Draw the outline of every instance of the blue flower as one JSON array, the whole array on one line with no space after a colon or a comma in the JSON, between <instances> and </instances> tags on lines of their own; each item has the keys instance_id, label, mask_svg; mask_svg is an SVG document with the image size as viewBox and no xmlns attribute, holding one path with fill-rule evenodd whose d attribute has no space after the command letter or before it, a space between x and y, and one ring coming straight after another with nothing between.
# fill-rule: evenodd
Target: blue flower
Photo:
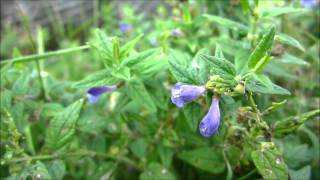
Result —
<instances>
[{"instance_id":1,"label":"blue flower","mask_svg":"<svg viewBox=\"0 0 320 180\"><path fill-rule=\"evenodd\" d=\"M89 102L89 103L94 104L97 102L99 97L104 93L116 90L117 88L116 84L111 86L101 86L90 88L87 92L87 98Z\"/></svg>"},{"instance_id":2,"label":"blue flower","mask_svg":"<svg viewBox=\"0 0 320 180\"><path fill-rule=\"evenodd\" d=\"M178 107L180 108L184 106L185 104L190 102L194 100L206 92L206 91L205 87L201 86L190 85L184 84L179 82L174 85L171 91L171 99L174 104Z\"/></svg>"},{"instance_id":3,"label":"blue flower","mask_svg":"<svg viewBox=\"0 0 320 180\"><path fill-rule=\"evenodd\" d=\"M124 23L120 23L119 25L119 29L122 33L126 33L132 30L132 26L130 24Z\"/></svg>"},{"instance_id":4,"label":"blue flower","mask_svg":"<svg viewBox=\"0 0 320 180\"><path fill-rule=\"evenodd\" d=\"M304 7L307 8L311 8L316 7L318 3L317 0L300 0L300 4Z\"/></svg>"},{"instance_id":5,"label":"blue flower","mask_svg":"<svg viewBox=\"0 0 320 180\"><path fill-rule=\"evenodd\" d=\"M199 129L201 134L205 137L209 137L216 133L219 127L220 121L220 115L219 102L219 98L217 97L213 97L212 103L208 112L202 120L199 125Z\"/></svg>"},{"instance_id":6,"label":"blue flower","mask_svg":"<svg viewBox=\"0 0 320 180\"><path fill-rule=\"evenodd\" d=\"M179 28L175 28L177 29L173 29L171 32L171 35L177 37L185 35L184 34Z\"/></svg>"},{"instance_id":7,"label":"blue flower","mask_svg":"<svg viewBox=\"0 0 320 180\"><path fill-rule=\"evenodd\" d=\"M157 44L157 37L152 37L150 41L151 45L156 46Z\"/></svg>"}]
</instances>

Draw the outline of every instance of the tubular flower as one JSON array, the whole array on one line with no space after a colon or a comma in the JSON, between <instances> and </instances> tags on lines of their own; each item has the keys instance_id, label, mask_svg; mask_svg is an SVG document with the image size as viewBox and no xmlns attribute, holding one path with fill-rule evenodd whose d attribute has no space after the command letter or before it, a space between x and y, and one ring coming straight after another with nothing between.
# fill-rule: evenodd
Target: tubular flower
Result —
<instances>
[{"instance_id":1,"label":"tubular flower","mask_svg":"<svg viewBox=\"0 0 320 180\"><path fill-rule=\"evenodd\" d=\"M117 86L115 85L111 85L113 86L101 86L90 88L87 92L87 98L89 102L89 103L94 104L98 101L98 98L104 93L113 91L117 89Z\"/></svg>"},{"instance_id":2,"label":"tubular flower","mask_svg":"<svg viewBox=\"0 0 320 180\"><path fill-rule=\"evenodd\" d=\"M130 24L124 23L120 23L119 25L119 29L122 33L126 33L132 30L132 26Z\"/></svg>"},{"instance_id":3,"label":"tubular flower","mask_svg":"<svg viewBox=\"0 0 320 180\"><path fill-rule=\"evenodd\" d=\"M312 8L317 7L317 6L319 2L318 0L300 0L301 5L306 8Z\"/></svg>"},{"instance_id":4,"label":"tubular flower","mask_svg":"<svg viewBox=\"0 0 320 180\"><path fill-rule=\"evenodd\" d=\"M175 28L177 29L174 29L171 31L171 35L175 37L179 37L184 35L184 34L181 30L180 28Z\"/></svg>"},{"instance_id":5,"label":"tubular flower","mask_svg":"<svg viewBox=\"0 0 320 180\"><path fill-rule=\"evenodd\" d=\"M205 137L209 137L216 133L219 127L220 121L220 115L219 102L219 98L217 97L213 97L212 103L208 112L202 120L199 125L199 129L201 134Z\"/></svg>"},{"instance_id":6,"label":"tubular flower","mask_svg":"<svg viewBox=\"0 0 320 180\"><path fill-rule=\"evenodd\" d=\"M185 84L178 82L180 83L176 83L171 90L171 99L174 104L178 107L180 108L184 106L185 104L190 102L194 100L206 92L206 91L205 87L201 86L189 85Z\"/></svg>"}]
</instances>

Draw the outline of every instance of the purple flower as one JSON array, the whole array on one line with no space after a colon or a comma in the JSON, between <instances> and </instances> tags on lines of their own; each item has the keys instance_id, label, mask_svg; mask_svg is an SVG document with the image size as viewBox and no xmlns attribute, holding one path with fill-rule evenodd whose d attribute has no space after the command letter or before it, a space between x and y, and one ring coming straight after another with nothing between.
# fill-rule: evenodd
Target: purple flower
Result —
<instances>
[{"instance_id":1,"label":"purple flower","mask_svg":"<svg viewBox=\"0 0 320 180\"><path fill-rule=\"evenodd\" d=\"M220 121L220 115L219 102L219 98L217 97L213 97L212 103L208 112L202 120L199 125L199 129L201 134L205 137L209 137L216 133L219 127Z\"/></svg>"},{"instance_id":2,"label":"purple flower","mask_svg":"<svg viewBox=\"0 0 320 180\"><path fill-rule=\"evenodd\" d=\"M111 85L113 86L101 86L90 88L87 92L87 98L89 102L89 103L94 104L98 101L98 99L103 93L113 91L117 89L117 86L115 85Z\"/></svg>"},{"instance_id":3,"label":"purple flower","mask_svg":"<svg viewBox=\"0 0 320 180\"><path fill-rule=\"evenodd\" d=\"M171 32L171 35L177 37L185 35L184 34L179 28L175 28L177 29L173 29Z\"/></svg>"},{"instance_id":4,"label":"purple flower","mask_svg":"<svg viewBox=\"0 0 320 180\"><path fill-rule=\"evenodd\" d=\"M184 106L185 104L190 102L194 100L206 92L206 91L205 87L201 86L190 85L184 84L179 82L174 85L171 91L171 99L174 104L178 107L180 108Z\"/></svg>"},{"instance_id":5,"label":"purple flower","mask_svg":"<svg viewBox=\"0 0 320 180\"><path fill-rule=\"evenodd\" d=\"M300 3L303 7L308 8L312 8L317 6L318 2L317 0L300 0Z\"/></svg>"},{"instance_id":6,"label":"purple flower","mask_svg":"<svg viewBox=\"0 0 320 180\"><path fill-rule=\"evenodd\" d=\"M156 46L157 44L157 37L152 37L150 41L151 45Z\"/></svg>"},{"instance_id":7,"label":"purple flower","mask_svg":"<svg viewBox=\"0 0 320 180\"><path fill-rule=\"evenodd\" d=\"M130 24L124 23L120 23L119 25L119 29L122 33L126 33L132 30L132 26Z\"/></svg>"}]
</instances>

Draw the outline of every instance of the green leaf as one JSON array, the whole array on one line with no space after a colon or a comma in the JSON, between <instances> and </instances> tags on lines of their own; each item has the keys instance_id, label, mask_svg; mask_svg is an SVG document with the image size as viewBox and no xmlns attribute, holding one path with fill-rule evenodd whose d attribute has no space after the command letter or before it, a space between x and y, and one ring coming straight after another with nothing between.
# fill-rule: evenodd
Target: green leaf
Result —
<instances>
[{"instance_id":1,"label":"green leaf","mask_svg":"<svg viewBox=\"0 0 320 180\"><path fill-rule=\"evenodd\" d=\"M281 56L275 59L275 61L280 62L286 64L302 65L306 66L310 65L309 63L297 57L287 53L286 53Z\"/></svg>"},{"instance_id":2,"label":"green leaf","mask_svg":"<svg viewBox=\"0 0 320 180\"><path fill-rule=\"evenodd\" d=\"M174 175L167 169L163 167L159 164L157 163L153 163L153 162L149 164L145 171L141 174L140 175L140 179L143 180L174 180L176 179Z\"/></svg>"},{"instance_id":3,"label":"green leaf","mask_svg":"<svg viewBox=\"0 0 320 180\"><path fill-rule=\"evenodd\" d=\"M206 61L210 64L210 68L211 68L210 74L219 75L224 79L234 79L234 78L236 75L236 71L234 65L229 61L223 58L220 58L213 56L206 55L201 53L200 58Z\"/></svg>"},{"instance_id":4,"label":"green leaf","mask_svg":"<svg viewBox=\"0 0 320 180\"><path fill-rule=\"evenodd\" d=\"M290 92L287 90L273 83L267 76L261 74L259 75L254 75L250 77L250 78L246 80L245 85L246 90L248 90L252 92L254 92L266 94L273 94L286 95L290 95Z\"/></svg>"},{"instance_id":5,"label":"green leaf","mask_svg":"<svg viewBox=\"0 0 320 180\"><path fill-rule=\"evenodd\" d=\"M110 40L102 30L97 29L96 32L96 38L95 42L90 43L91 46L98 51L101 56L106 67L107 67L111 66L114 62L113 63L112 44Z\"/></svg>"},{"instance_id":6,"label":"green leaf","mask_svg":"<svg viewBox=\"0 0 320 180\"><path fill-rule=\"evenodd\" d=\"M66 172L66 167L65 163L61 160L55 160L51 162L49 167L48 170L50 174L51 177L55 180L62 180Z\"/></svg>"},{"instance_id":7,"label":"green leaf","mask_svg":"<svg viewBox=\"0 0 320 180\"><path fill-rule=\"evenodd\" d=\"M287 166L284 161L280 152L272 142L262 142L257 150L252 151L251 155L254 163L258 170L261 175L262 175L264 179L268 179L287 180L288 178L288 170Z\"/></svg>"},{"instance_id":8,"label":"green leaf","mask_svg":"<svg viewBox=\"0 0 320 180\"><path fill-rule=\"evenodd\" d=\"M113 61L115 61L118 65L120 61L120 46L118 37L114 37L112 41L112 57Z\"/></svg>"},{"instance_id":9,"label":"green leaf","mask_svg":"<svg viewBox=\"0 0 320 180\"><path fill-rule=\"evenodd\" d=\"M169 63L169 68L172 74L173 74L177 81L192 84L198 84L197 78L196 77L194 73L194 69L192 68L191 63L192 62L191 57L184 53L177 51L172 50L171 52L170 50Z\"/></svg>"},{"instance_id":10,"label":"green leaf","mask_svg":"<svg viewBox=\"0 0 320 180\"><path fill-rule=\"evenodd\" d=\"M8 90L3 90L5 91L1 91L0 94L0 108L2 108L7 109L7 110L11 108L12 104L11 106L12 100L12 92Z\"/></svg>"},{"instance_id":11,"label":"green leaf","mask_svg":"<svg viewBox=\"0 0 320 180\"><path fill-rule=\"evenodd\" d=\"M249 53L249 51L244 49L242 49L238 51L237 52L235 56L235 67L237 74L243 75L249 71L247 63L248 63Z\"/></svg>"},{"instance_id":12,"label":"green leaf","mask_svg":"<svg viewBox=\"0 0 320 180\"><path fill-rule=\"evenodd\" d=\"M151 76L156 73L157 73L166 69L168 65L167 56L164 54L158 54L160 53L160 49L158 47L157 49L153 49L145 51L142 52L132 57L125 59L127 65L131 67L132 72L138 76Z\"/></svg>"},{"instance_id":13,"label":"green leaf","mask_svg":"<svg viewBox=\"0 0 320 180\"><path fill-rule=\"evenodd\" d=\"M273 26L263 37L255 48L253 52L251 53L248 61L248 65L249 69L254 69L260 60L266 55L271 51L274 38L275 34L275 29Z\"/></svg>"},{"instance_id":14,"label":"green leaf","mask_svg":"<svg viewBox=\"0 0 320 180\"><path fill-rule=\"evenodd\" d=\"M130 150L134 153L133 154L137 156L138 158L143 159L145 157L146 151L146 146L147 148L145 141L144 143L144 139L139 139L135 141L129 145Z\"/></svg>"},{"instance_id":15,"label":"green leaf","mask_svg":"<svg viewBox=\"0 0 320 180\"><path fill-rule=\"evenodd\" d=\"M247 26L237 22L221 17L207 14L202 15L207 18L209 20L217 23L227 28L232 29L236 31L240 30L241 31L247 32L250 29Z\"/></svg>"},{"instance_id":16,"label":"green leaf","mask_svg":"<svg viewBox=\"0 0 320 180\"><path fill-rule=\"evenodd\" d=\"M56 150L62 147L68 143L71 139L75 132L76 125L83 105L84 101L85 100L81 99L70 105L61 112L56 115L50 122L49 129L48 127L46 138L46 143L48 147L54 150Z\"/></svg>"},{"instance_id":17,"label":"green leaf","mask_svg":"<svg viewBox=\"0 0 320 180\"><path fill-rule=\"evenodd\" d=\"M183 111L187 121L187 123L190 128L193 132L196 132L198 125L199 119L201 116L200 112L201 108L200 105L194 102L190 103L183 108Z\"/></svg>"},{"instance_id":18,"label":"green leaf","mask_svg":"<svg viewBox=\"0 0 320 180\"><path fill-rule=\"evenodd\" d=\"M301 179L309 180L311 176L311 166L309 165L306 166L298 170L290 170L289 168L289 172L290 178L292 180L303 180Z\"/></svg>"},{"instance_id":19,"label":"green leaf","mask_svg":"<svg viewBox=\"0 0 320 180\"><path fill-rule=\"evenodd\" d=\"M162 144L158 144L157 148L162 164L167 168L168 168L172 165L171 164L173 158L174 152L172 148L167 147Z\"/></svg>"},{"instance_id":20,"label":"green leaf","mask_svg":"<svg viewBox=\"0 0 320 180\"><path fill-rule=\"evenodd\" d=\"M143 63L148 60L154 58L160 51L160 49L159 48L156 48L152 49L146 50L137 54L133 55L132 55L128 57L123 60L122 65L127 66L131 68L138 64Z\"/></svg>"},{"instance_id":21,"label":"green leaf","mask_svg":"<svg viewBox=\"0 0 320 180\"><path fill-rule=\"evenodd\" d=\"M119 79L126 80L126 81L130 80L131 77L130 70L129 68L124 66L121 66L116 68L112 71L111 75L116 78Z\"/></svg>"},{"instance_id":22,"label":"green leaf","mask_svg":"<svg viewBox=\"0 0 320 180\"><path fill-rule=\"evenodd\" d=\"M143 83L138 79L130 79L132 80L128 81L127 90L128 96L134 101L139 104L143 106L151 112L155 112L157 111L156 107L151 98Z\"/></svg>"},{"instance_id":23,"label":"green leaf","mask_svg":"<svg viewBox=\"0 0 320 180\"><path fill-rule=\"evenodd\" d=\"M240 2L241 8L244 14L247 14L250 10L250 5L248 1L249 0L240 0Z\"/></svg>"},{"instance_id":24,"label":"green leaf","mask_svg":"<svg viewBox=\"0 0 320 180\"><path fill-rule=\"evenodd\" d=\"M30 72L26 71L24 71L14 83L12 87L12 90L13 96L19 96L26 95L28 91L30 84L29 86L30 80Z\"/></svg>"},{"instance_id":25,"label":"green leaf","mask_svg":"<svg viewBox=\"0 0 320 180\"><path fill-rule=\"evenodd\" d=\"M84 79L73 84L73 87L76 88L89 88L99 86L113 85L119 81L119 79L112 76L111 74L112 70L108 69L103 69L105 70L102 70L90 75Z\"/></svg>"},{"instance_id":26,"label":"green leaf","mask_svg":"<svg viewBox=\"0 0 320 180\"><path fill-rule=\"evenodd\" d=\"M32 176L39 178L37 179L42 179L51 180L52 178L49 173L47 168L46 167L42 162L38 161L37 161L35 165L32 168Z\"/></svg>"},{"instance_id":27,"label":"green leaf","mask_svg":"<svg viewBox=\"0 0 320 180\"><path fill-rule=\"evenodd\" d=\"M225 165L222 153L223 152L219 149L215 149L206 147L204 148L200 148L190 151L186 151L181 153L178 157L183 160L197 168L216 174L223 172L225 168Z\"/></svg>"},{"instance_id":28,"label":"green leaf","mask_svg":"<svg viewBox=\"0 0 320 180\"><path fill-rule=\"evenodd\" d=\"M215 55L215 57L225 59L225 58L223 54L223 52L219 44L216 44Z\"/></svg>"},{"instance_id":29,"label":"green leaf","mask_svg":"<svg viewBox=\"0 0 320 180\"><path fill-rule=\"evenodd\" d=\"M275 40L287 45L289 45L297 48L301 50L301 51L305 51L305 48L301 45L299 41L292 37L286 34L277 34L279 35L275 35Z\"/></svg>"},{"instance_id":30,"label":"green leaf","mask_svg":"<svg viewBox=\"0 0 320 180\"><path fill-rule=\"evenodd\" d=\"M134 47L139 40L145 35L143 34L138 35L136 38L135 38L126 43L121 49L120 54L121 59L125 58Z\"/></svg>"},{"instance_id":31,"label":"green leaf","mask_svg":"<svg viewBox=\"0 0 320 180\"><path fill-rule=\"evenodd\" d=\"M263 70L270 61L272 58L268 55L267 55L263 57L256 65L252 70L252 72L257 73L258 73Z\"/></svg>"},{"instance_id":32,"label":"green leaf","mask_svg":"<svg viewBox=\"0 0 320 180\"><path fill-rule=\"evenodd\" d=\"M290 13L305 12L305 10L301 8L284 7L271 7L273 8L264 9L261 11L262 17L273 17L285 14Z\"/></svg>"},{"instance_id":33,"label":"green leaf","mask_svg":"<svg viewBox=\"0 0 320 180\"><path fill-rule=\"evenodd\" d=\"M293 132L301 126L304 122L313 117L320 114L320 110L312 110L314 111L310 111L297 116L292 116L280 121L277 121L274 125L273 127L275 136L278 137L282 137L288 134Z\"/></svg>"}]
</instances>

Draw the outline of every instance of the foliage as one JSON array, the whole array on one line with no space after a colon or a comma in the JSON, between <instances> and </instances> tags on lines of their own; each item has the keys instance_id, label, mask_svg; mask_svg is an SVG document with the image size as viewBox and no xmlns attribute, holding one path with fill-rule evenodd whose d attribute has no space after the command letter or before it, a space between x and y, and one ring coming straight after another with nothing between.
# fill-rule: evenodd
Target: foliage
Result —
<instances>
[{"instance_id":1,"label":"foliage","mask_svg":"<svg viewBox=\"0 0 320 180\"><path fill-rule=\"evenodd\" d=\"M9 60L1 60L0 102L1 124L1 178L12 179L163 179L319 179L319 113L319 29L314 28L320 13L316 8L303 8L299 1L280 1L247 0L233 1L190 0L185 2L161 0L150 17L134 8L132 0L117 6L117 2L102 2L97 17L93 17L81 27L66 29L66 34L49 34L47 29L37 28L33 41L22 39L11 25L1 32L5 35L1 42L1 58ZM206 116L213 97L218 98L219 113L219 129L209 138L201 136L198 128L202 118ZM178 109L171 100L174 84L180 82L188 88L200 87L207 89ZM90 88L115 87L109 90L90 93ZM48 46L51 41L57 41L57 47ZM90 98L98 98L97 104L91 104ZM78 32L82 32L87 42L82 41ZM114 9L119 9L120 17ZM21 55L31 51L31 55Z\"/></svg>"}]
</instances>

